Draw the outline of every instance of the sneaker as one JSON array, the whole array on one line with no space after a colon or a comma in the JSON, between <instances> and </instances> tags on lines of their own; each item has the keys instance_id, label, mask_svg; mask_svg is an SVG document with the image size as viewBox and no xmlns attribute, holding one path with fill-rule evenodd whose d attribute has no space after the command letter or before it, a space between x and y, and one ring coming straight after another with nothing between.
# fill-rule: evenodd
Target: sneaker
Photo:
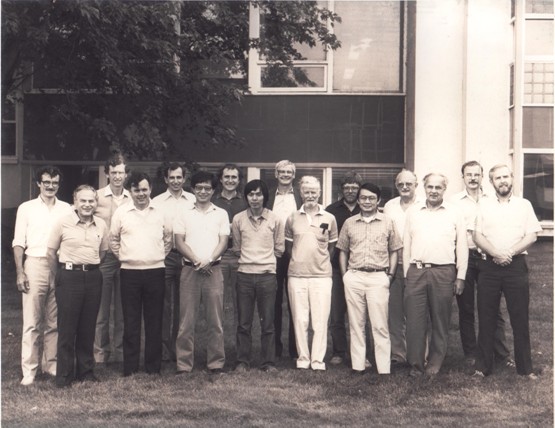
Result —
<instances>
[{"instance_id":1,"label":"sneaker","mask_svg":"<svg viewBox=\"0 0 555 428\"><path fill-rule=\"evenodd\" d=\"M24 376L22 380L21 381L21 385L24 386L29 386L33 384L35 380L36 379L32 376Z\"/></svg>"},{"instance_id":2,"label":"sneaker","mask_svg":"<svg viewBox=\"0 0 555 428\"><path fill-rule=\"evenodd\" d=\"M330 360L330 364L334 365L338 365L343 363L344 360L343 357L342 357L338 355L334 355Z\"/></svg>"},{"instance_id":3,"label":"sneaker","mask_svg":"<svg viewBox=\"0 0 555 428\"><path fill-rule=\"evenodd\" d=\"M244 363L238 363L234 369L234 373L244 373L248 371L248 366Z\"/></svg>"},{"instance_id":4,"label":"sneaker","mask_svg":"<svg viewBox=\"0 0 555 428\"><path fill-rule=\"evenodd\" d=\"M367 358L365 361L365 368L372 368L372 364Z\"/></svg>"}]
</instances>

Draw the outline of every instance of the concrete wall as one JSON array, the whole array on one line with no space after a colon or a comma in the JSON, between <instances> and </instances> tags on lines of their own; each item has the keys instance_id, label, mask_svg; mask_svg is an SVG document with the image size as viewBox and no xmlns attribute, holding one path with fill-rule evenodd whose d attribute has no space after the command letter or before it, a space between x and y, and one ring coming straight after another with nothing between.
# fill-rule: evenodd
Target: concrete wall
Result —
<instances>
[{"instance_id":1,"label":"concrete wall","mask_svg":"<svg viewBox=\"0 0 555 428\"><path fill-rule=\"evenodd\" d=\"M442 172L450 179L446 197L461 190L463 186L459 168L467 160L475 159L481 162L486 170L495 163L508 161L509 129L508 101L509 91L510 26L510 4L493 0L430 0L417 3L415 88L415 171L420 179L430 171Z\"/></svg>"}]
</instances>

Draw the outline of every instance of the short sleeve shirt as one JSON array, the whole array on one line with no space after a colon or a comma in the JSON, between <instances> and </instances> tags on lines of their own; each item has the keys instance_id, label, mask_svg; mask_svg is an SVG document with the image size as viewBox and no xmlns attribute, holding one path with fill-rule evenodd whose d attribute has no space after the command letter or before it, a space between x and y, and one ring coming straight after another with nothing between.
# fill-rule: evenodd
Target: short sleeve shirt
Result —
<instances>
[{"instance_id":1,"label":"short sleeve shirt","mask_svg":"<svg viewBox=\"0 0 555 428\"><path fill-rule=\"evenodd\" d=\"M320 206L315 221L304 210L304 205L300 210L296 211L289 216L286 222L285 229L285 241L292 241L293 245L292 253L288 273L292 277L332 277L332 270L328 248L328 244L338 241L337 223L334 216L326 211Z\"/></svg>"},{"instance_id":2,"label":"short sleeve shirt","mask_svg":"<svg viewBox=\"0 0 555 428\"><path fill-rule=\"evenodd\" d=\"M100 264L100 251L104 251L108 250L108 230L105 222L99 217L93 216L93 221L87 225L79 219L77 214L74 212L60 219L53 228L48 241L48 247L54 249L59 250L59 260L61 263L70 262L77 264Z\"/></svg>"},{"instance_id":3,"label":"short sleeve shirt","mask_svg":"<svg viewBox=\"0 0 555 428\"><path fill-rule=\"evenodd\" d=\"M343 251L349 252L349 258L348 269L354 269L368 268L377 269L383 269L389 267L389 254L402 248L402 240L392 219L378 212L370 222L366 222L362 216L358 215L347 220L343 225L336 248Z\"/></svg>"}]
</instances>

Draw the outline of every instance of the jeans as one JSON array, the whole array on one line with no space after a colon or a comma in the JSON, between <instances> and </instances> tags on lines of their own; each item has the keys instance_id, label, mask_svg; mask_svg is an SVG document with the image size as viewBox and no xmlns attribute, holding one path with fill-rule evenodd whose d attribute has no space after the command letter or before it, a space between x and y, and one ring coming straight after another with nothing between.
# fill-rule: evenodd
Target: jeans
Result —
<instances>
[{"instance_id":1,"label":"jeans","mask_svg":"<svg viewBox=\"0 0 555 428\"><path fill-rule=\"evenodd\" d=\"M120 284L120 263L113 253L108 252L105 257L100 266L103 278L101 303L97 319L94 352L96 362L103 363L108 362L111 356L113 361L121 361L123 357L123 317ZM112 338L110 338L110 333L112 329Z\"/></svg>"},{"instance_id":2,"label":"jeans","mask_svg":"<svg viewBox=\"0 0 555 428\"><path fill-rule=\"evenodd\" d=\"M225 360L223 325L223 280L220 265L212 266L212 274L208 276L201 274L188 265L183 267L180 280L180 323L176 346L177 370L190 372L193 368L194 358L194 337L198 311L202 300L205 310L208 334L207 341L207 369L214 369L224 368Z\"/></svg>"},{"instance_id":3,"label":"jeans","mask_svg":"<svg viewBox=\"0 0 555 428\"><path fill-rule=\"evenodd\" d=\"M527 375L533 372L529 328L529 290L528 269L525 256L521 255L514 258L508 266L500 266L489 260L478 262L479 269L478 286L478 311L479 321L478 354L476 361L476 369L481 371L485 374L491 374L493 370L494 358L494 344L501 294L505 297L510 320L513 331L515 360L517 373L521 375Z\"/></svg>"},{"instance_id":4,"label":"jeans","mask_svg":"<svg viewBox=\"0 0 555 428\"><path fill-rule=\"evenodd\" d=\"M145 372L150 373L160 373L162 354L162 315L164 299L164 268L142 270L128 269L121 269L121 293L124 323L123 347L124 367L124 377L137 372L139 368L141 341L141 318L143 318L145 335L144 360Z\"/></svg>"},{"instance_id":5,"label":"jeans","mask_svg":"<svg viewBox=\"0 0 555 428\"><path fill-rule=\"evenodd\" d=\"M182 258L180 254L175 251L171 251L165 258L165 286L164 303L162 323L162 344L163 360L176 360L176 354L175 349L176 347L176 339L179 326L179 280L181 272L181 262Z\"/></svg>"},{"instance_id":6,"label":"jeans","mask_svg":"<svg viewBox=\"0 0 555 428\"><path fill-rule=\"evenodd\" d=\"M277 284L276 279L276 275L271 273L253 274L238 272L237 277L237 307L239 319L237 329L237 361L250 366L252 342L251 334L255 304L258 308L258 312L261 329L261 367L275 365L274 307Z\"/></svg>"},{"instance_id":7,"label":"jeans","mask_svg":"<svg viewBox=\"0 0 555 428\"><path fill-rule=\"evenodd\" d=\"M24 377L35 378L41 357L39 349L39 337L43 335L43 347L41 368L43 372L56 375L57 345L58 332L57 327L57 309L54 286L49 279L50 269L46 258L27 257L24 266L24 271L29 282L29 291L22 294L23 325L21 359L22 372Z\"/></svg>"},{"instance_id":8,"label":"jeans","mask_svg":"<svg viewBox=\"0 0 555 428\"><path fill-rule=\"evenodd\" d=\"M58 345L57 381L62 384L66 384L75 378L81 379L88 374L93 372L95 362L94 357L94 343L96 323L101 298L102 286L102 275L99 269L84 272L59 269L57 274L55 291L58 310Z\"/></svg>"}]
</instances>

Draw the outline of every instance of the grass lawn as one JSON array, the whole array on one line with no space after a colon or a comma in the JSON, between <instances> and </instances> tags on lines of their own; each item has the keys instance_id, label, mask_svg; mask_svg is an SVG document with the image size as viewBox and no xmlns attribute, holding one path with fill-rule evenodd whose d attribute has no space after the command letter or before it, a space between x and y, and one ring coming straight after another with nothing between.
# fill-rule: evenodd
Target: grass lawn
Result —
<instances>
[{"instance_id":1,"label":"grass lawn","mask_svg":"<svg viewBox=\"0 0 555 428\"><path fill-rule=\"evenodd\" d=\"M279 372L270 374L254 369L242 374L227 373L216 379L210 377L205 370L204 322L197 325L197 353L194 371L188 375L175 377L175 363L164 363L162 376L149 376L143 373L127 378L121 376L122 367L117 364L97 367L96 372L102 383L76 383L70 389L56 389L52 379L41 378L31 387L20 387L21 304L12 272L2 272L2 353L2 426L39 426L43 427L74 426L329 426L352 425L385 426L553 426L553 249L552 240L535 243L530 253L531 284L530 323L533 362L536 368L543 368L543 374L534 382L516 375L514 370L499 368L493 376L479 382L470 377L461 349L457 323L457 309L454 301L448 354L440 374L432 380L408 378L408 368L397 369L388 377L380 377L374 372L353 378L347 366L328 366L327 372L297 371L292 360L283 359L278 362ZM226 336L227 370L232 368L235 360L232 307L226 302ZM259 356L259 328L255 330L254 355Z\"/></svg>"}]
</instances>

